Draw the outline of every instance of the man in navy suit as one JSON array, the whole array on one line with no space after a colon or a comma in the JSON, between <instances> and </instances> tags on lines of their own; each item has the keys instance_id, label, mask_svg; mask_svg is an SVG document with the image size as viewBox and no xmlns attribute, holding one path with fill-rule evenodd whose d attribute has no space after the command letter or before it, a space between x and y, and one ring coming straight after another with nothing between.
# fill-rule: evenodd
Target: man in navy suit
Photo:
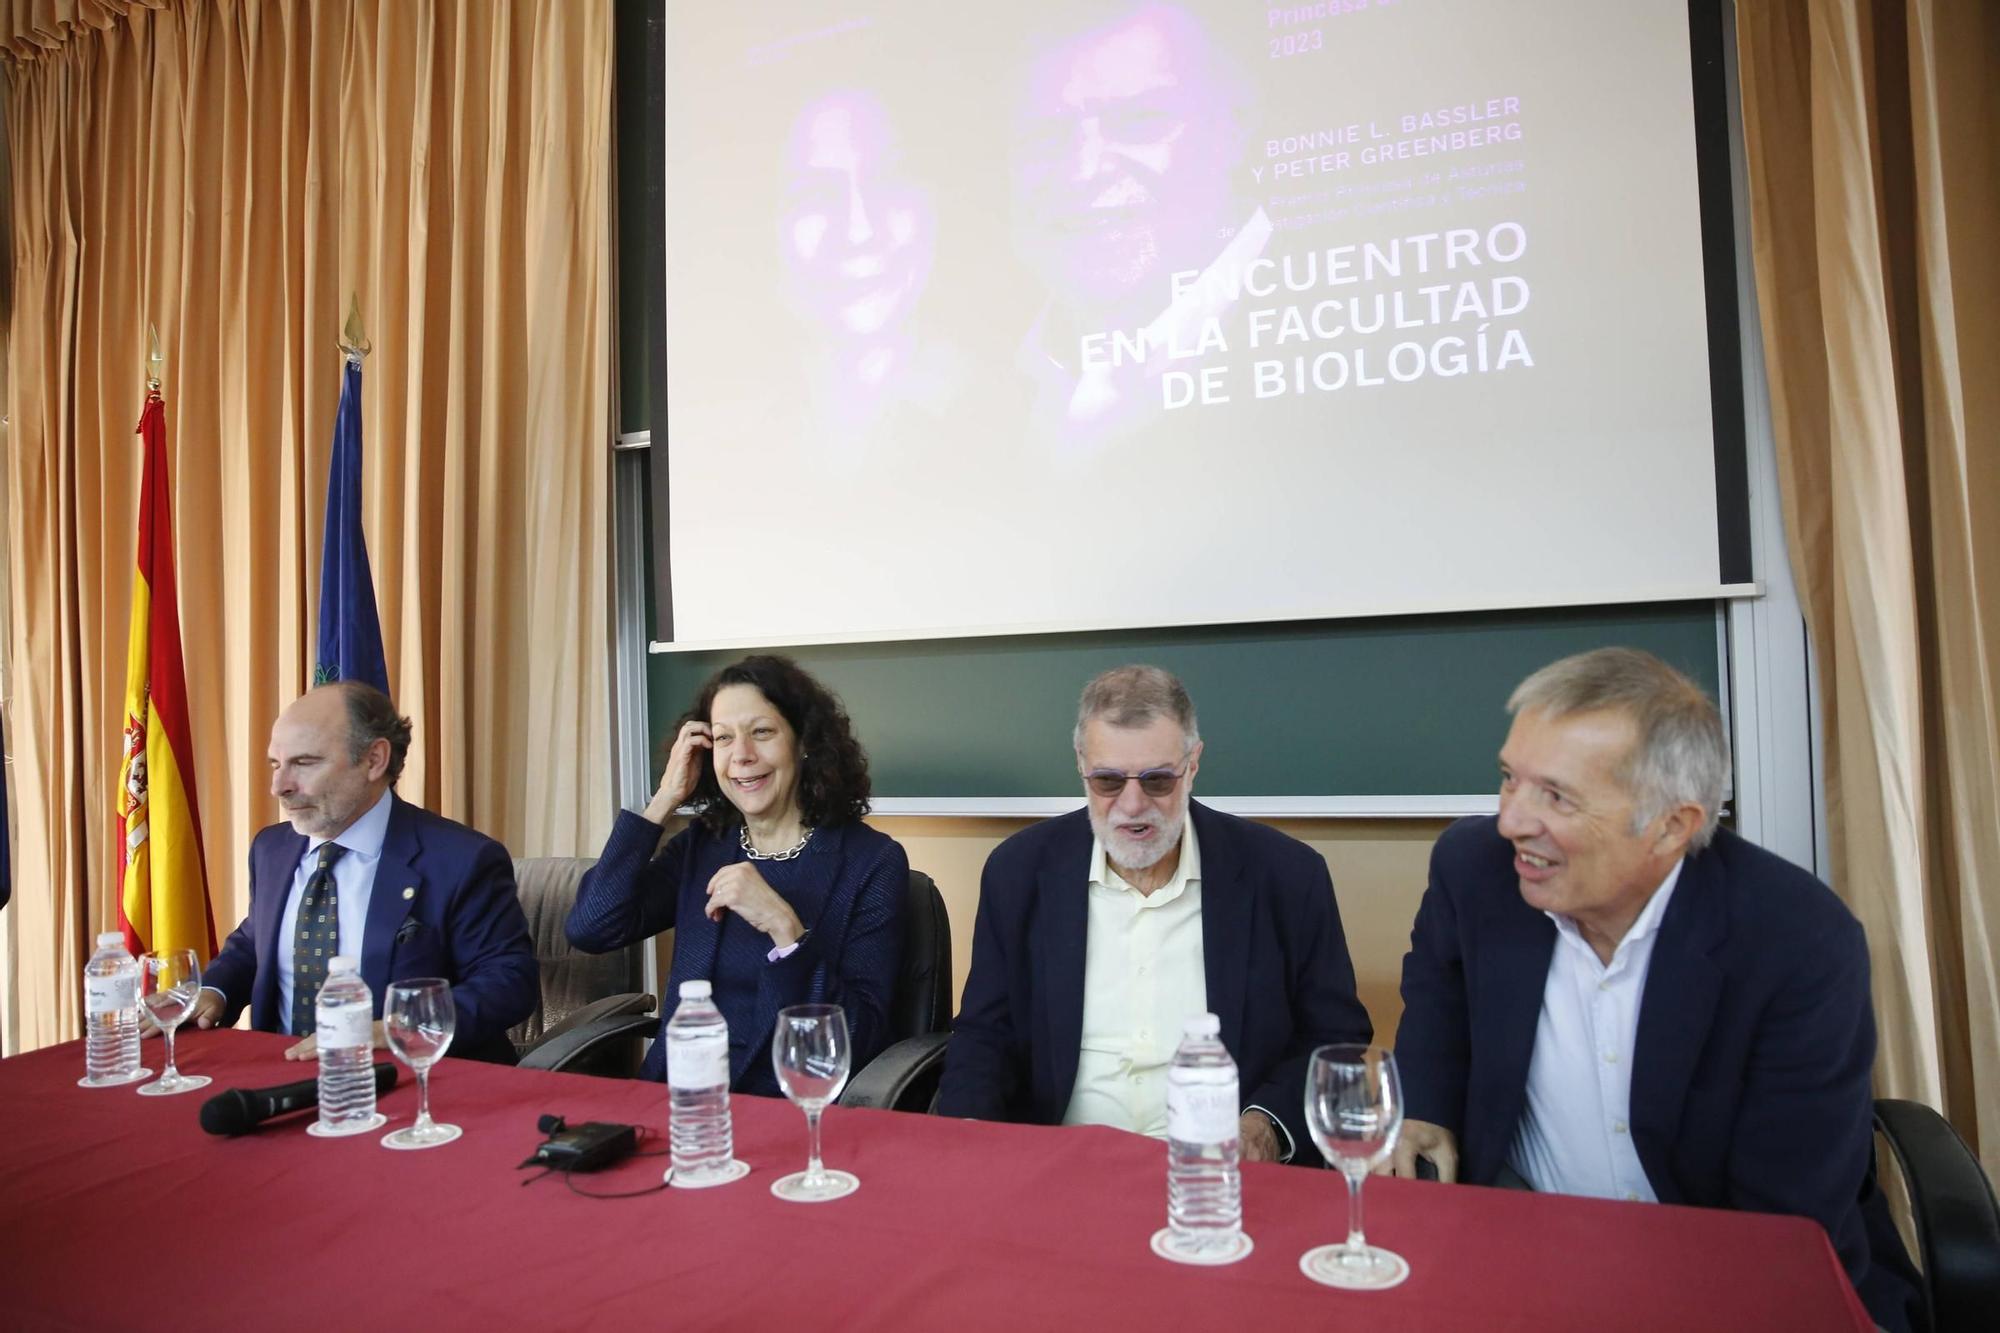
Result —
<instances>
[{"instance_id":1,"label":"man in navy suit","mask_svg":"<svg viewBox=\"0 0 2000 1333\"><path fill-rule=\"evenodd\" d=\"M1413 1176L1420 1155L1445 1179L1593 1196L1799 1214L1822 1223L1874 1319L1889 1329L1907 1328L1912 1274L1873 1178L1871 1071L1875 1050L1866 939L1848 909L1816 878L1716 826L1729 768L1721 717L1700 688L1656 658L1630 649L1605 649L1562 660L1526 679L1508 702L1515 719L1501 753L1500 814L1457 822L1438 841L1403 972L1404 1011L1396 1043L1408 1113L1392 1169Z\"/></svg>"},{"instance_id":2,"label":"man in navy suit","mask_svg":"<svg viewBox=\"0 0 2000 1333\"><path fill-rule=\"evenodd\" d=\"M1123 667L1100 676L1084 690L1073 740L1088 808L1034 825L995 848L984 869L970 971L946 1058L937 1108L941 1114L1040 1123L1095 1123L1164 1136L1166 1072L1189 1019L1212 1011L1239 1072L1241 1145L1245 1159L1319 1161L1301 1118L1305 1070L1311 1051L1321 1043L1369 1041L1371 1022L1359 1002L1327 868L1317 852L1274 830L1207 809L1190 799L1202 749L1192 704L1178 679L1155 667Z\"/></svg>"},{"instance_id":3,"label":"man in navy suit","mask_svg":"<svg viewBox=\"0 0 2000 1333\"><path fill-rule=\"evenodd\" d=\"M439 976L451 983L457 1025L449 1054L513 1063L507 1029L532 1013L539 996L538 968L505 847L476 831L399 800L394 794L412 732L386 695L361 682L343 681L315 688L294 702L274 725L270 743L271 787L289 823L264 828L251 844L251 911L206 970L193 1018L199 1027L233 1024L247 1004L254 1029L300 1035L286 1058L311 1059L318 1053L311 1031L313 999L333 952L357 955L379 1019L389 983L414 977ZM297 921L309 898L337 937L317 945Z\"/></svg>"}]
</instances>

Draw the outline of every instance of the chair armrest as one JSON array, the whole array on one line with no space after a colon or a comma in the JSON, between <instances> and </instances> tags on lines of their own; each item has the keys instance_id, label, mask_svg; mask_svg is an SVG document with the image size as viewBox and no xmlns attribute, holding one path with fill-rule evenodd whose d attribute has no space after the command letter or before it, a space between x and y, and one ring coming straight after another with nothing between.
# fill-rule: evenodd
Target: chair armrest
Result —
<instances>
[{"instance_id":1,"label":"chair armrest","mask_svg":"<svg viewBox=\"0 0 2000 1333\"><path fill-rule=\"evenodd\" d=\"M928 1112L941 1074L950 1033L940 1032L915 1036L889 1046L851 1080L838 1100L841 1106Z\"/></svg>"},{"instance_id":2,"label":"chair armrest","mask_svg":"<svg viewBox=\"0 0 2000 1333\"><path fill-rule=\"evenodd\" d=\"M565 1025L565 1030L542 1041L520 1058L517 1067L559 1072L571 1069L609 1044L624 1040L636 1040L651 1036L658 1030L659 1020L653 1013L615 1013L578 1025Z\"/></svg>"},{"instance_id":3,"label":"chair armrest","mask_svg":"<svg viewBox=\"0 0 2000 1333\"><path fill-rule=\"evenodd\" d=\"M559 1022L545 1030L536 1048L566 1033L610 1017L633 1014L650 1014L656 1012L657 1002L652 995L642 993L628 993L604 997L584 1005L572 1011Z\"/></svg>"},{"instance_id":4,"label":"chair armrest","mask_svg":"<svg viewBox=\"0 0 2000 1333\"><path fill-rule=\"evenodd\" d=\"M1930 1107L1913 1101L1879 1098L1875 1103L1875 1120L1896 1160L1909 1195L1922 1272L1934 1328L1939 1331L1989 1327L1993 1310L2000 1309L2000 1207L1981 1164L1948 1122Z\"/></svg>"}]
</instances>

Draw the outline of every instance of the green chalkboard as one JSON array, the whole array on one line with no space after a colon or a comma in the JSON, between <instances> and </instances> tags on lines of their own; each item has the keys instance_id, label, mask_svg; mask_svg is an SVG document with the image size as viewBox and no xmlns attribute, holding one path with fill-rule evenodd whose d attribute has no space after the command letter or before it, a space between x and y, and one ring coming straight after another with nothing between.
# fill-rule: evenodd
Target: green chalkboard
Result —
<instances>
[{"instance_id":1,"label":"green chalkboard","mask_svg":"<svg viewBox=\"0 0 2000 1333\"><path fill-rule=\"evenodd\" d=\"M1078 789L1068 741L1079 689L1097 671L1131 661L1151 662L1180 674L1196 703L1205 743L1199 790L1209 797L1457 796L1494 790L1496 752L1508 728L1503 702L1514 685L1534 669L1570 653L1615 643L1652 650L1715 692L1719 666L1716 604L1688 603L1145 631L804 647L790 654L842 696L869 753L877 797L966 799L1069 796ZM708 674L739 653L654 653L649 681L652 732L662 736Z\"/></svg>"}]
</instances>

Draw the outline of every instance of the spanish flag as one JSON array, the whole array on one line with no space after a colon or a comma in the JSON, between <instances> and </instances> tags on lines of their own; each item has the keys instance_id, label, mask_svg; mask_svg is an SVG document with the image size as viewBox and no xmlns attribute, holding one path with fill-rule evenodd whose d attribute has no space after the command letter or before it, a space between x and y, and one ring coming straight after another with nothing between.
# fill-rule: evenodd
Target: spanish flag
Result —
<instances>
[{"instance_id":1,"label":"spanish flag","mask_svg":"<svg viewBox=\"0 0 2000 1333\"><path fill-rule=\"evenodd\" d=\"M122 754L116 798L118 849L119 923L133 952L192 947L204 964L214 955L215 943L197 809L176 590L163 402L157 390L150 392L138 429L144 449L135 579L132 592Z\"/></svg>"}]
</instances>

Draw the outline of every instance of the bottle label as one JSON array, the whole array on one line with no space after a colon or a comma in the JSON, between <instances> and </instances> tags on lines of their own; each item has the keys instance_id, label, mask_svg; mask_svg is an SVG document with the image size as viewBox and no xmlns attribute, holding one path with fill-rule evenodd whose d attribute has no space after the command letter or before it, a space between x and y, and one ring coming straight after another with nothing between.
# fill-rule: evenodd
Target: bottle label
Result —
<instances>
[{"instance_id":1,"label":"bottle label","mask_svg":"<svg viewBox=\"0 0 2000 1333\"><path fill-rule=\"evenodd\" d=\"M1224 1082L1177 1082L1170 1077L1167 1104L1167 1134L1171 1140L1204 1145L1224 1144L1237 1138L1239 1130L1238 1088L1234 1077Z\"/></svg>"},{"instance_id":2,"label":"bottle label","mask_svg":"<svg viewBox=\"0 0 2000 1333\"><path fill-rule=\"evenodd\" d=\"M726 1086L729 1080L729 1047L726 1031L718 1031L713 1034L689 1038L669 1035L667 1057L669 1087L674 1089L689 1090Z\"/></svg>"},{"instance_id":3,"label":"bottle label","mask_svg":"<svg viewBox=\"0 0 2000 1333\"><path fill-rule=\"evenodd\" d=\"M137 977L127 972L108 976L86 976L85 983L87 1015L96 1017L114 1013L131 1008L137 1003Z\"/></svg>"},{"instance_id":4,"label":"bottle label","mask_svg":"<svg viewBox=\"0 0 2000 1333\"><path fill-rule=\"evenodd\" d=\"M335 1007L321 1006L317 1008L315 1027L318 1046L320 1050L366 1048L372 1045L372 1015L370 1007L365 1005Z\"/></svg>"}]
</instances>

